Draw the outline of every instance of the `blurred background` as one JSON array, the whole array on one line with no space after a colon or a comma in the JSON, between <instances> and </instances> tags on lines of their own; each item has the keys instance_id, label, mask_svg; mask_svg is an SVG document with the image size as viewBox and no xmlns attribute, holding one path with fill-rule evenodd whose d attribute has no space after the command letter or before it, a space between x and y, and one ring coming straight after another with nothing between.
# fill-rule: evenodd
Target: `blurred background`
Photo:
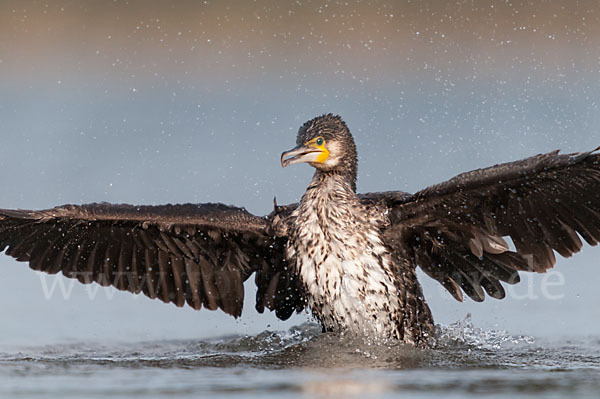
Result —
<instances>
[{"instance_id":1,"label":"blurred background","mask_svg":"<svg viewBox=\"0 0 600 399\"><path fill-rule=\"evenodd\" d=\"M415 191L461 172L557 149L569 152L588 150L600 145L600 7L597 1L349 1L333 2L301 1L1 1L0 11L0 208L46 208L65 203L109 202L143 204L219 202L241 206L258 215L270 213L274 195L280 204L298 201L313 172L305 165L281 169L278 155L294 145L297 128L308 119L330 112L342 115L356 138L360 158L358 191L391 190ZM283 329L309 319L304 313L284 323L269 314L255 313L253 285L247 284L245 312L239 321L216 312L181 309L130 294L101 289L95 293L66 279L44 276L3 255L0 260L0 343L7 345L93 340L141 341L168 338L199 338L230 334L252 334L268 329ZM571 260L559 259L554 275L526 277L503 301L488 298L484 303L457 303L426 276L421 275L426 295L438 323L449 324L472 314L475 326L543 337L600 335L600 249L587 247ZM69 294L63 299L61 283Z\"/></svg>"}]
</instances>

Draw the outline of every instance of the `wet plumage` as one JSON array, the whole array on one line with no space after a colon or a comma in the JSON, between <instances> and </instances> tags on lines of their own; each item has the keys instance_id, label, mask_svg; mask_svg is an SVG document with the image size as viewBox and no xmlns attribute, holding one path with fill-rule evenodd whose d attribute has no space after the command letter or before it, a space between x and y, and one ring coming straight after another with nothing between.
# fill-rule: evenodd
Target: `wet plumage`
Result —
<instances>
[{"instance_id":1,"label":"wet plumage","mask_svg":"<svg viewBox=\"0 0 600 399\"><path fill-rule=\"evenodd\" d=\"M245 281L253 275L257 286L256 308L260 313L267 307L283 320L308 307L325 330L395 339L421 346L428 345L434 323L416 276L416 266L440 283L459 301L464 293L479 302L487 295L500 299L506 295L502 283L515 284L519 279L519 271L544 272L556 263L555 252L568 257L582 248L582 239L595 246L600 238L600 155L590 152L562 155L554 152L467 173L413 194L396 191L356 194L357 153L350 131L339 117L327 114L305 123L298 132L297 147L282 155L282 166L306 162L315 168L315 176L298 204L276 207L269 216L257 217L240 208L218 204L196 204L153 206L114 205L110 204L68 205L42 211L0 210L0 250L37 270L65 275L85 283L97 282L183 306L222 310L234 316L241 316ZM516 250L512 252L504 237L510 237Z\"/></svg>"}]
</instances>

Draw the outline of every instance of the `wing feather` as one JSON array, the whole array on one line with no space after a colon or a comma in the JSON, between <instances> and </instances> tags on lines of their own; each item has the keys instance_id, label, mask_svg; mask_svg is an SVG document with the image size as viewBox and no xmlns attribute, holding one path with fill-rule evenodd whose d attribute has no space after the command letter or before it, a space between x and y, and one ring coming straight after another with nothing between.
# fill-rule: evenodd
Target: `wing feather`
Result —
<instances>
[{"instance_id":1,"label":"wing feather","mask_svg":"<svg viewBox=\"0 0 600 399\"><path fill-rule=\"evenodd\" d=\"M287 318L293 311L302 309L304 304L293 275L286 280L290 283L268 297L263 294L270 283L269 278L286 272L282 245L274 245L275 241L283 239L273 236L269 217L256 217L243 209L219 204L195 204L151 206L114 205L103 203L77 206L67 205L42 211L14 210L0 210L0 250L20 261L29 262L31 268L53 274L60 272L66 277L75 278L86 284L93 282L148 296L180 307L187 304L193 308L220 309L236 317L241 316L244 293L244 282L254 271L262 275L256 279L261 295L257 295L257 308L260 312L266 307Z\"/></svg>"},{"instance_id":2,"label":"wing feather","mask_svg":"<svg viewBox=\"0 0 600 399\"><path fill-rule=\"evenodd\" d=\"M544 272L556 263L555 252L566 258L581 250L583 238L589 245L597 245L600 239L600 155L593 151L563 155L556 151L513 162L461 174L447 181L427 188L412 195L400 192L370 193L361 195L363 202L369 204L381 204L387 211L391 223L385 230L386 241L397 251L410 258L430 276L438 281L458 300L463 299L458 287L475 300L483 300L482 287L491 297L502 298L505 294L500 281L513 284L519 281L518 271ZM517 250L511 252L504 236L510 236Z\"/></svg>"}]
</instances>

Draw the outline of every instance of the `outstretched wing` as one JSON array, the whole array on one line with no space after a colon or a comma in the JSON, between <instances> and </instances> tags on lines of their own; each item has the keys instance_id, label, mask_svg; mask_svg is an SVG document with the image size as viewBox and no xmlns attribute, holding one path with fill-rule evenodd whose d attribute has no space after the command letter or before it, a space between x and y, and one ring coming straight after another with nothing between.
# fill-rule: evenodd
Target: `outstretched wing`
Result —
<instances>
[{"instance_id":1,"label":"outstretched wing","mask_svg":"<svg viewBox=\"0 0 600 399\"><path fill-rule=\"evenodd\" d=\"M212 310L219 308L235 317L241 316L244 293L243 282L255 272L258 289L256 309L261 312L265 307L276 311L277 316L284 319L303 306L300 292L293 277L286 273L282 239L274 237L270 232L270 219L254 216L243 209L217 204L195 204L152 206L114 205L104 203L78 206L68 205L41 211L13 210L0 210L0 250L20 261L28 262L31 268L53 274L60 272L85 284L96 282L104 286L113 285L118 289L146 295L181 307L186 303L195 309L206 308Z\"/></svg>"},{"instance_id":2,"label":"outstretched wing","mask_svg":"<svg viewBox=\"0 0 600 399\"><path fill-rule=\"evenodd\" d=\"M387 242L397 250L409 257L429 275L440 282L457 300L462 300L461 289L476 301L484 300L484 290L492 297L503 298L505 293L500 281L514 284L519 281L518 270L544 272L555 264L554 250L566 258L582 249L581 237L592 246L600 242L600 155L590 152L561 155L556 151L522 160L465 173L411 195L398 192L364 194L365 201L378 201L387 207L391 224L385 233ZM503 237L511 237L516 249L513 253Z\"/></svg>"}]
</instances>

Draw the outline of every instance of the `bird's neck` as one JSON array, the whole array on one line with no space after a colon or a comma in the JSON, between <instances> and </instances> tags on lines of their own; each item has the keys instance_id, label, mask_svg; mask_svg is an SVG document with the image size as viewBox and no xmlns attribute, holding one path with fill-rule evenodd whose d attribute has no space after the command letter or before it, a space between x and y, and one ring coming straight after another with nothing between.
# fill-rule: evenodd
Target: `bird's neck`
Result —
<instances>
[{"instance_id":1,"label":"bird's neck","mask_svg":"<svg viewBox=\"0 0 600 399\"><path fill-rule=\"evenodd\" d=\"M344 175L340 173L317 171L303 196L298 209L298 212L306 215L317 214L323 210L336 208L336 204L347 204L356 202L357 198L351 181Z\"/></svg>"},{"instance_id":2,"label":"bird's neck","mask_svg":"<svg viewBox=\"0 0 600 399\"><path fill-rule=\"evenodd\" d=\"M316 170L310 185L309 186L309 190L312 188L335 187L339 191L344 191L355 195L356 189L356 171L352 172L346 171L347 170L341 171L336 170L330 171Z\"/></svg>"}]
</instances>

